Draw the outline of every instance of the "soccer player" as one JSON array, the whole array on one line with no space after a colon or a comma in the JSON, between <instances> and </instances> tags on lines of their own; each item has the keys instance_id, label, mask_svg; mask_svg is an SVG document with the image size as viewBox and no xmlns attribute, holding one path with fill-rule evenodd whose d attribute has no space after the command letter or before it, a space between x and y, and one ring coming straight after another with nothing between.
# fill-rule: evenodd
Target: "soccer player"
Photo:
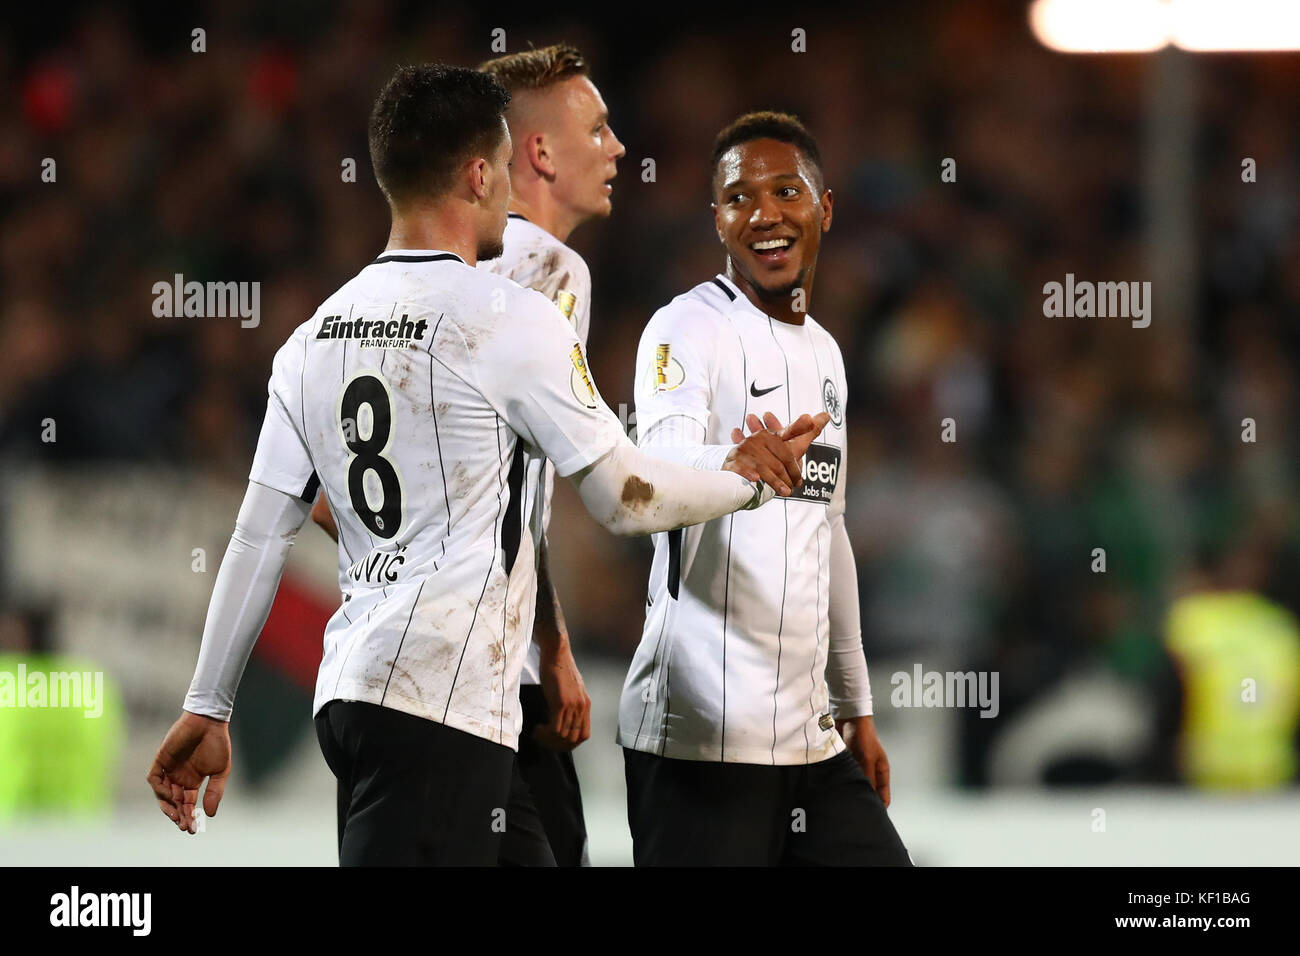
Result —
<instances>
[{"instance_id":1,"label":"soccer player","mask_svg":"<svg viewBox=\"0 0 1300 956\"><path fill-rule=\"evenodd\" d=\"M478 262L478 267L507 277L550 298L571 323L585 351L590 318L590 275L585 261L565 243L572 231L586 221L609 216L616 163L626 152L610 126L608 111L579 49L559 44L502 56L478 67L498 78L512 95L506 116L514 148L511 170L511 200L502 256ZM525 450L523 496L527 525L538 554L535 628L521 677L522 722L516 771L501 849L502 864L578 866L587 862L587 841L580 790L571 750L590 737L590 701L571 650L561 606L551 581L545 547L555 469L544 457ZM313 511L313 519L337 540L337 532L322 495Z\"/></svg>"},{"instance_id":2,"label":"soccer player","mask_svg":"<svg viewBox=\"0 0 1300 956\"><path fill-rule=\"evenodd\" d=\"M656 535L644 631L622 693L618 737L624 748L629 817L636 865L910 864L910 859L887 814L890 767L872 724L872 702L861 638L855 565L844 523L846 381L841 349L808 312L821 236L832 224L832 198L814 139L793 115L760 111L742 116L718 134L712 156L715 227L726 252L725 272L679 296L653 315L639 343L636 399L641 448L665 459L715 468L748 429L780 431L795 409L822 407L831 422L804 458L802 487L778 505Z\"/></svg>"},{"instance_id":3,"label":"soccer player","mask_svg":"<svg viewBox=\"0 0 1300 956\"><path fill-rule=\"evenodd\" d=\"M653 459L633 447L595 387L574 330L546 297L473 266L500 253L510 192L507 168L512 146L504 115L510 96L495 78L478 71L428 65L400 68L379 95L368 126L372 166L393 215L388 247L293 333L274 359L267 410L234 533L216 579L194 677L180 717L166 735L147 776L164 815L191 833L199 788L207 778L203 810L215 814L230 771L229 719L239 678L270 606L290 547L320 487L338 523L341 606L327 625L313 711L322 752L339 782L340 863L346 864L495 864L520 723L518 687L536 600L535 555L522 518L523 447L537 448L572 482L595 519L614 533L636 534L684 526L764 503L772 489L725 471L691 470ZM762 446L798 461L826 419L805 417L799 437Z\"/></svg>"},{"instance_id":4,"label":"soccer player","mask_svg":"<svg viewBox=\"0 0 1300 956\"><path fill-rule=\"evenodd\" d=\"M548 296L570 321L585 351L590 319L591 278L585 261L565 243L573 230L585 222L610 216L612 185L617 162L626 152L610 125L608 109L590 77L588 64L576 47L560 44L498 57L479 66L510 90L511 102L506 115L514 147L511 175L512 194L502 256L479 265ZM530 529L538 550L538 589L534 633L521 678L520 699L523 722L500 860L508 866L546 863L549 853L560 867L589 864L579 781L570 751L590 737L590 701L572 653L561 605L551 581L546 546L555 469L543 456L525 453L525 490Z\"/></svg>"}]
</instances>

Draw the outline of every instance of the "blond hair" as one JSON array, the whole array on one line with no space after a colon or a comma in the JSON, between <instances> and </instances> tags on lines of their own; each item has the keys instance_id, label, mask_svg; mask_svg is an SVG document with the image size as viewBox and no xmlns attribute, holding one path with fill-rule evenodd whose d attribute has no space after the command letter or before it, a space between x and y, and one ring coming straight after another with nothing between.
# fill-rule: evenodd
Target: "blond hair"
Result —
<instances>
[{"instance_id":1,"label":"blond hair","mask_svg":"<svg viewBox=\"0 0 1300 956\"><path fill-rule=\"evenodd\" d=\"M561 43L545 47L509 54L486 61L479 66L480 70L494 76L513 94L523 91L536 91L545 89L569 77L588 74L589 68L581 52L571 45Z\"/></svg>"}]
</instances>

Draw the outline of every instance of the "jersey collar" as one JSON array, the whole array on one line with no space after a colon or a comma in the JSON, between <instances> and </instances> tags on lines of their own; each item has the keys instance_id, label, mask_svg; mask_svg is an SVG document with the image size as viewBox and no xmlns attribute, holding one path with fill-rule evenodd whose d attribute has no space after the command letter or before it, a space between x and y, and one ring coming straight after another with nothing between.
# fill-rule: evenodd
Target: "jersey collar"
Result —
<instances>
[{"instance_id":1,"label":"jersey collar","mask_svg":"<svg viewBox=\"0 0 1300 956\"><path fill-rule=\"evenodd\" d=\"M778 326L786 326L790 324L778 320L774 320L765 312L759 308L741 291L737 285L724 275L720 273L715 275L711 283L729 297L733 310L740 310L747 311L752 315L766 321L772 321Z\"/></svg>"},{"instance_id":2,"label":"jersey collar","mask_svg":"<svg viewBox=\"0 0 1300 956\"><path fill-rule=\"evenodd\" d=\"M715 275L713 282L730 300L733 304L739 301L748 301L743 294L732 282L720 273Z\"/></svg>"},{"instance_id":3,"label":"jersey collar","mask_svg":"<svg viewBox=\"0 0 1300 956\"><path fill-rule=\"evenodd\" d=\"M463 259L457 254L441 250L416 250L399 249L387 251L374 260L372 264L380 264L390 262L429 262L451 260L467 265Z\"/></svg>"}]
</instances>

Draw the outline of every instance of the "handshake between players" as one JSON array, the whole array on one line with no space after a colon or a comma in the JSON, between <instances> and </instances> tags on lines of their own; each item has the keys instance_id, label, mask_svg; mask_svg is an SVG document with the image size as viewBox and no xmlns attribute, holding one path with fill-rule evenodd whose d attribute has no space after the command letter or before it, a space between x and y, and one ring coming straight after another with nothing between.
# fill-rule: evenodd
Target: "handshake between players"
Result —
<instances>
[{"instance_id":1,"label":"handshake between players","mask_svg":"<svg viewBox=\"0 0 1300 956\"><path fill-rule=\"evenodd\" d=\"M740 427L732 428L731 438L736 447L728 456L723 467L753 481L760 481L772 487L777 495L788 497L803 484L802 461L808 449L831 420L825 411L813 416L805 414L785 427L773 413L766 412L762 421L752 412L747 417L746 424L752 433L747 438Z\"/></svg>"}]
</instances>

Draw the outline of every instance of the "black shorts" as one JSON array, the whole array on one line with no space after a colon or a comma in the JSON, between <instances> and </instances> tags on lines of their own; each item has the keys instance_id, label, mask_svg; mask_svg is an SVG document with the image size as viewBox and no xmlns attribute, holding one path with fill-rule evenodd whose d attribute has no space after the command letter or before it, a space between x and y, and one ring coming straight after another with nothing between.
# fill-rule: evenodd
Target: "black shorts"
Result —
<instances>
[{"instance_id":1,"label":"black shorts","mask_svg":"<svg viewBox=\"0 0 1300 956\"><path fill-rule=\"evenodd\" d=\"M548 722L549 714L542 688L536 685L522 685L520 689L522 724L507 814L507 825L500 849L500 864L504 866L589 866L582 800L572 754L541 747L533 738L533 729Z\"/></svg>"},{"instance_id":2,"label":"black shorts","mask_svg":"<svg viewBox=\"0 0 1300 956\"><path fill-rule=\"evenodd\" d=\"M849 751L813 764L779 766L673 759L624 748L628 800L628 817L634 845L634 864L640 866L911 865L911 861L877 793Z\"/></svg>"},{"instance_id":3,"label":"black shorts","mask_svg":"<svg viewBox=\"0 0 1300 956\"><path fill-rule=\"evenodd\" d=\"M514 752L505 746L421 717L367 703L333 700L314 719L325 760L338 780L338 830L340 866L496 865L510 790Z\"/></svg>"}]
</instances>

